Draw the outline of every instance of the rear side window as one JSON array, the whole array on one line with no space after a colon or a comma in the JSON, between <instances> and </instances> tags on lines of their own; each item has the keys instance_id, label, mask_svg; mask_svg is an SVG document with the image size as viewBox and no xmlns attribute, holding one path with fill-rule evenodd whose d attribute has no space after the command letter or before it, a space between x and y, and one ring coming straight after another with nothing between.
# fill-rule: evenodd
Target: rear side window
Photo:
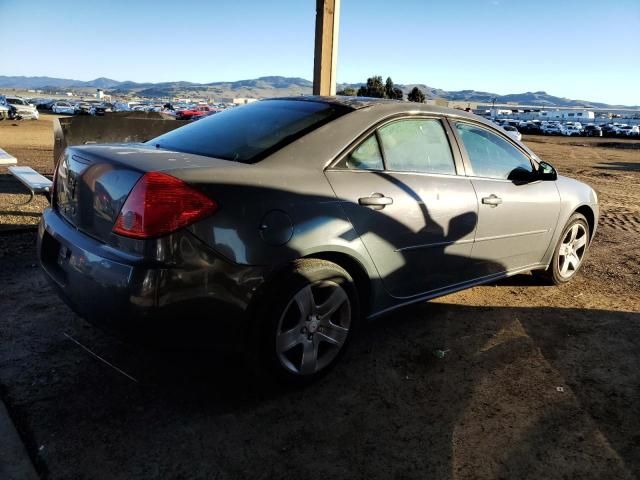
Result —
<instances>
[{"instance_id":1,"label":"rear side window","mask_svg":"<svg viewBox=\"0 0 640 480\"><path fill-rule=\"evenodd\" d=\"M439 120L433 119L413 119L396 121L379 129L379 133L387 169L393 171L405 171L456 175L453 156L444 128Z\"/></svg>"},{"instance_id":2,"label":"rear side window","mask_svg":"<svg viewBox=\"0 0 640 480\"><path fill-rule=\"evenodd\" d=\"M499 179L509 179L515 170L525 170L532 173L533 168L529 158L505 139L485 129L464 123L456 123L456 128L466 150L475 176Z\"/></svg>"},{"instance_id":3,"label":"rear side window","mask_svg":"<svg viewBox=\"0 0 640 480\"><path fill-rule=\"evenodd\" d=\"M270 100L255 102L248 105L229 109L167 133L147 142L159 148L247 163L252 163L258 161L312 130L351 111L348 107L319 102L286 100Z\"/></svg>"},{"instance_id":4,"label":"rear side window","mask_svg":"<svg viewBox=\"0 0 640 480\"><path fill-rule=\"evenodd\" d=\"M384 170L384 165L378 142L374 133L362 143L347 157L342 161L340 166L350 169L359 170Z\"/></svg>"}]
</instances>

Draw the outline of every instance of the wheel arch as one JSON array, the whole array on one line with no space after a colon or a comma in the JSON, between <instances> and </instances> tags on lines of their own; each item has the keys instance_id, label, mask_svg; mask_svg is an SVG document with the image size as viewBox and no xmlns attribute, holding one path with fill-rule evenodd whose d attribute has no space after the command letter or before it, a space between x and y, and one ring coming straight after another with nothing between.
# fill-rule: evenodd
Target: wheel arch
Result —
<instances>
[{"instance_id":1,"label":"wheel arch","mask_svg":"<svg viewBox=\"0 0 640 480\"><path fill-rule=\"evenodd\" d=\"M365 266L357 259L353 256L343 252L329 250L325 251L314 252L282 263L275 267L264 277L263 282L253 294L249 302L246 314L251 325L255 316L264 306L273 288L277 288L279 281L293 266L297 262L305 260L325 260L336 264L346 270L353 279L358 296L359 304L359 316L365 318L370 313L371 305L372 281Z\"/></svg>"},{"instance_id":2,"label":"wheel arch","mask_svg":"<svg viewBox=\"0 0 640 480\"><path fill-rule=\"evenodd\" d=\"M589 227L589 241L591 241L593 237L595 230L595 214L592 208L588 205L582 205L575 210L574 213L579 213L583 215L586 219Z\"/></svg>"},{"instance_id":3,"label":"wheel arch","mask_svg":"<svg viewBox=\"0 0 640 480\"><path fill-rule=\"evenodd\" d=\"M353 279L358 295L360 315L365 318L369 313L370 308L371 280L364 266L355 258L343 252L331 251L313 253L301 259L317 259L329 261L338 265L346 270Z\"/></svg>"}]
</instances>

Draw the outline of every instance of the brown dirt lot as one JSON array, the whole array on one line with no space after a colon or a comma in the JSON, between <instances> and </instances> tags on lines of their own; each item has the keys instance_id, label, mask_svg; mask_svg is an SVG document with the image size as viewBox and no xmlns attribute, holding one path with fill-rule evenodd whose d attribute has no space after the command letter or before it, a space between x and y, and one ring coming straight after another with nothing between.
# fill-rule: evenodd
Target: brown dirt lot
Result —
<instances>
[{"instance_id":1,"label":"brown dirt lot","mask_svg":"<svg viewBox=\"0 0 640 480\"><path fill-rule=\"evenodd\" d=\"M42 174L51 177L53 172L53 126L52 121L57 115L42 115L39 120L29 121L11 121L7 120L0 122L0 147L18 159L18 165L30 166ZM0 167L0 231L13 230L35 225L39 222L40 213L48 204L43 195L36 196L33 202L25 205L29 198L28 190L10 176L6 168Z\"/></svg>"},{"instance_id":2,"label":"brown dirt lot","mask_svg":"<svg viewBox=\"0 0 640 480\"><path fill-rule=\"evenodd\" d=\"M207 353L161 351L127 345L96 330L74 315L53 293L36 267L33 232L0 235L0 391L41 475L54 479L206 478L470 478L598 478L638 478L640 470L640 149L624 148L640 142L627 141L601 147L607 139L527 137L528 146L566 175L591 183L599 193L603 216L583 272L567 286L545 287L526 274L408 308L366 325L332 375L303 390L260 390L248 384L236 358ZM51 142L49 118L38 121L0 125L0 146L42 172L50 174ZM36 222L41 203L34 205L33 215L15 215L23 210L8 204L17 194L6 191L6 179L0 183L0 222L7 228ZM137 383L98 362L64 335L72 336L137 379ZM443 359L433 353L438 349L447 352Z\"/></svg>"}]
</instances>

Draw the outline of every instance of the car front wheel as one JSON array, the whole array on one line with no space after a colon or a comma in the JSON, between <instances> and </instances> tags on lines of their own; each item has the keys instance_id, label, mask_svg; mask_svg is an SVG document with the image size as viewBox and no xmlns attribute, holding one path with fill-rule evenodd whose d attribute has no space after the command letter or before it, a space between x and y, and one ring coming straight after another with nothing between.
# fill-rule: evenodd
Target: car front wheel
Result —
<instances>
[{"instance_id":1,"label":"car front wheel","mask_svg":"<svg viewBox=\"0 0 640 480\"><path fill-rule=\"evenodd\" d=\"M344 352L357 320L358 310L358 298L353 280L348 272L335 263L317 259L304 259L298 261L274 282L262 301L269 304L264 310L264 319L259 312L257 321L262 324L259 338L260 366L268 368L272 376L287 383L304 384L314 380L328 371L337 361Z\"/></svg>"}]
</instances>

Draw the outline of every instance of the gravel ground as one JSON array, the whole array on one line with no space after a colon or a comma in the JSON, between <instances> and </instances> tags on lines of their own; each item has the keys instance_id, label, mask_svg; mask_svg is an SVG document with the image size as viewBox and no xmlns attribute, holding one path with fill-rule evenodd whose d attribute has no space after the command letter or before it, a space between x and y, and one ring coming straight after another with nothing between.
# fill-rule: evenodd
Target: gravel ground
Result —
<instances>
[{"instance_id":1,"label":"gravel ground","mask_svg":"<svg viewBox=\"0 0 640 480\"><path fill-rule=\"evenodd\" d=\"M76 316L53 294L36 265L33 232L0 234L0 392L41 476L54 479L245 478L403 478L627 479L640 477L640 255L637 248L640 231L640 149L595 146L599 139L525 138L541 157L557 166L562 173L588 182L598 190L603 210L599 230L582 273L572 283L559 287L543 287L527 274L408 308L366 325L332 375L305 389L258 388L246 381L246 374L236 358L213 353L157 350L125 344L100 332ZM128 374L130 378L90 356L72 340L76 340ZM0 126L0 146L15 154L7 145L6 126ZM5 197L0 197L0 210L6 210Z\"/></svg>"}]
</instances>

